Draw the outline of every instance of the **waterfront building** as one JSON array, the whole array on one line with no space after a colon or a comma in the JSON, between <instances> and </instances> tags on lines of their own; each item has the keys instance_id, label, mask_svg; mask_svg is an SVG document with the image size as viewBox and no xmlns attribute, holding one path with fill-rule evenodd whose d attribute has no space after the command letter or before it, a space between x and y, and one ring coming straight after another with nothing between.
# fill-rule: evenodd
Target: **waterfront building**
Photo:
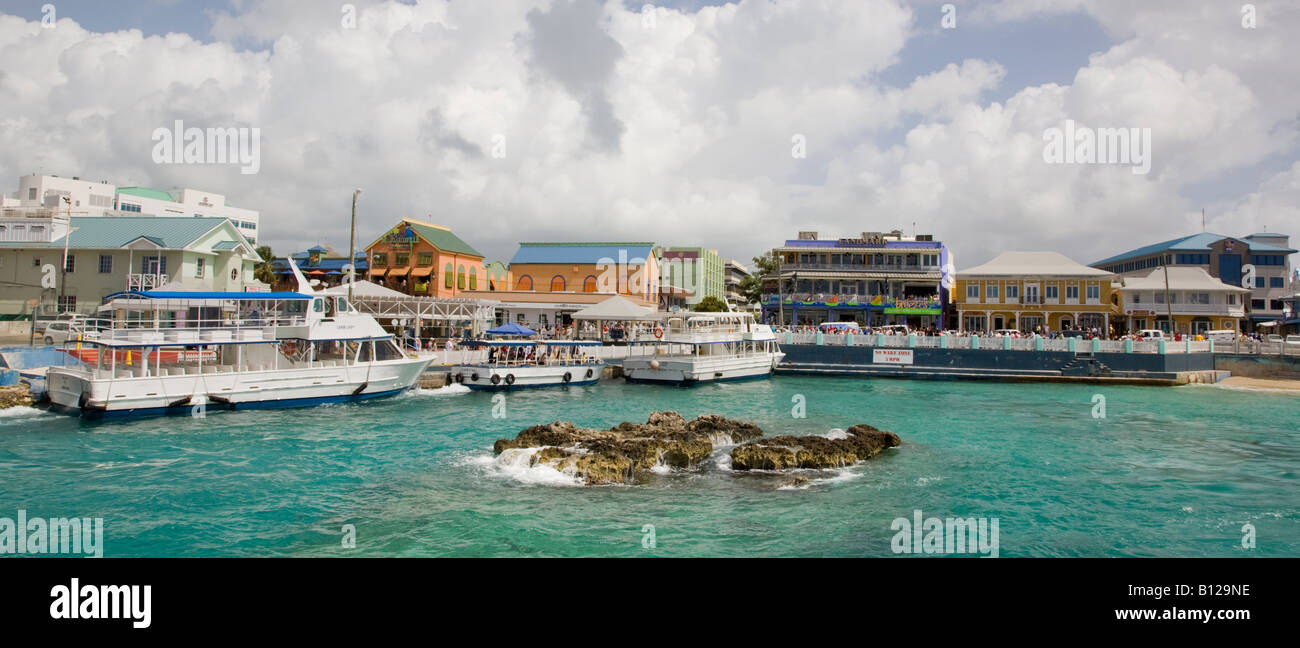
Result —
<instances>
[{"instance_id":1,"label":"waterfront building","mask_svg":"<svg viewBox=\"0 0 1300 648\"><path fill-rule=\"evenodd\" d=\"M1287 285L1291 270L1289 256L1297 251L1289 247L1289 238L1286 234L1260 233L1238 238L1211 233L1199 233L1138 248L1089 264L1094 267L1104 269L1122 277L1145 276L1153 269L1163 266L1199 268L1226 284L1248 288L1246 330L1254 330L1259 323L1278 321L1283 317L1283 301L1289 294ZM1242 286L1244 279L1251 279L1250 285Z\"/></svg>"},{"instance_id":2,"label":"waterfront building","mask_svg":"<svg viewBox=\"0 0 1300 648\"><path fill-rule=\"evenodd\" d=\"M447 298L461 296L463 292L480 290L484 256L443 226L406 218L364 248L367 254L369 280L376 283L409 295Z\"/></svg>"},{"instance_id":3,"label":"waterfront building","mask_svg":"<svg viewBox=\"0 0 1300 648\"><path fill-rule=\"evenodd\" d=\"M63 217L55 213L42 216L40 210L23 210L20 217L7 212L0 220L0 319L29 320L34 310L41 315L63 312L94 313L105 296L125 290L146 291L164 288L209 291L268 291L270 286L254 279L254 266L262 261L251 242L227 218L161 217Z\"/></svg>"},{"instance_id":4,"label":"waterfront building","mask_svg":"<svg viewBox=\"0 0 1300 648\"><path fill-rule=\"evenodd\" d=\"M483 264L484 280L484 287L489 291L505 291L511 289L511 282L509 269L507 265L500 261L485 261Z\"/></svg>"},{"instance_id":5,"label":"waterfront building","mask_svg":"<svg viewBox=\"0 0 1300 648\"><path fill-rule=\"evenodd\" d=\"M986 332L1004 329L1015 329L1028 333L1058 331L1076 327L1109 332L1118 309L1113 284L1113 273L1084 265L1056 252L1015 252L1003 253L987 263L957 272L952 301L961 330Z\"/></svg>"},{"instance_id":6,"label":"waterfront building","mask_svg":"<svg viewBox=\"0 0 1300 648\"><path fill-rule=\"evenodd\" d=\"M275 291L297 291L296 281L287 260L291 258L305 276L319 289L341 285L346 280L348 261L346 252L340 253L330 247L318 245L303 251L294 253L285 258L277 258L272 262L273 272L276 276ZM364 280L368 275L368 259L366 251L357 251L354 260L356 281Z\"/></svg>"},{"instance_id":7,"label":"waterfront building","mask_svg":"<svg viewBox=\"0 0 1300 648\"><path fill-rule=\"evenodd\" d=\"M1246 315L1244 303L1250 293L1248 289L1228 284L1210 275L1204 268L1196 267L1172 266L1150 270L1145 275L1129 275L1120 278L1121 305L1129 332L1147 329L1159 329L1168 333L1189 334L1202 334L1210 330L1240 330L1241 319ZM1170 326L1170 314L1174 325Z\"/></svg>"},{"instance_id":8,"label":"waterfront building","mask_svg":"<svg viewBox=\"0 0 1300 648\"><path fill-rule=\"evenodd\" d=\"M83 180L78 177L66 178L55 175L31 175L19 177L19 190L4 200L3 208L31 210L51 209L62 213L67 217L95 217L132 216L224 218L230 219L249 243L257 244L259 232L260 212L229 205L224 195L188 188L179 188L165 191L141 187L118 187L105 181L96 182Z\"/></svg>"},{"instance_id":9,"label":"waterfront building","mask_svg":"<svg viewBox=\"0 0 1300 648\"><path fill-rule=\"evenodd\" d=\"M622 295L642 307L657 308L660 292L660 273L652 242L522 242L509 264L509 290L481 290L464 296L499 300L498 319L543 328L570 324L572 314L616 294Z\"/></svg>"},{"instance_id":10,"label":"waterfront building","mask_svg":"<svg viewBox=\"0 0 1300 648\"><path fill-rule=\"evenodd\" d=\"M820 239L817 232L800 232L798 237L773 250L781 261L778 277L765 277L762 311L764 321L786 324L813 324L838 321L855 321L862 325L905 324L914 328L941 327L948 290L942 286L943 269L949 262L949 249L930 235L904 236L900 230L888 232L863 232L859 238Z\"/></svg>"},{"instance_id":11,"label":"waterfront building","mask_svg":"<svg viewBox=\"0 0 1300 648\"><path fill-rule=\"evenodd\" d=\"M725 298L724 274L724 262L716 250L700 247L673 247L655 247L655 255L658 259L660 271L660 282L661 290L668 290L668 295L685 298L685 306L690 307L699 304L705 297L712 296L721 300Z\"/></svg>"},{"instance_id":12,"label":"waterfront building","mask_svg":"<svg viewBox=\"0 0 1300 648\"><path fill-rule=\"evenodd\" d=\"M742 282L750 277L751 273L745 265L734 259L727 259L724 265L724 285L726 301L737 309L749 309L748 301L741 291Z\"/></svg>"}]
</instances>

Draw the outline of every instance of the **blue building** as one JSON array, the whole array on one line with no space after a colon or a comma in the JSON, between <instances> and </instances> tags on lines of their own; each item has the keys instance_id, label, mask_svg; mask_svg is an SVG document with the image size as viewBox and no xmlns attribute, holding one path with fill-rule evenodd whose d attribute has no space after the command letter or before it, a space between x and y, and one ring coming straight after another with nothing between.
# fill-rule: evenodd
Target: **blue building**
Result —
<instances>
[{"instance_id":1,"label":"blue building","mask_svg":"<svg viewBox=\"0 0 1300 648\"><path fill-rule=\"evenodd\" d=\"M302 252L296 252L290 256L307 278L319 281L318 288L335 286L343 283L348 261L346 255L341 255L328 248L319 245ZM273 261L273 270L277 279L276 290L294 290L293 275L286 258L278 258ZM355 276L358 281L366 279L369 266L367 253L363 250L357 250L355 258Z\"/></svg>"},{"instance_id":2,"label":"blue building","mask_svg":"<svg viewBox=\"0 0 1300 648\"><path fill-rule=\"evenodd\" d=\"M1249 332L1262 324L1282 321L1284 313L1284 300L1296 292L1296 286L1291 285L1291 265L1288 257L1298 251L1289 247L1289 235L1276 233L1258 233L1239 238L1206 232L1164 241L1138 248L1089 264L1093 267L1113 272L1121 277L1145 276L1161 266L1180 267L1199 267L1226 284L1250 289L1244 328ZM1269 324L1264 328L1274 328L1276 324Z\"/></svg>"}]
</instances>

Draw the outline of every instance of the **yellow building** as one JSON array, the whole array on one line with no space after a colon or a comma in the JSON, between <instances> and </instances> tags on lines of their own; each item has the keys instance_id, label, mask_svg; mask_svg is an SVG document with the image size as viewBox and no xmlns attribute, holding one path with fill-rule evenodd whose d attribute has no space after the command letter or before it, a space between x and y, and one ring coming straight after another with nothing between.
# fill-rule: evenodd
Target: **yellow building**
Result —
<instances>
[{"instance_id":1,"label":"yellow building","mask_svg":"<svg viewBox=\"0 0 1300 648\"><path fill-rule=\"evenodd\" d=\"M957 273L952 299L960 328L965 331L992 331L1002 329L1015 329L1026 333L1059 331L1076 327L1109 331L1119 311L1113 285L1115 274L1078 263L1057 252L1006 252L987 263Z\"/></svg>"}]
</instances>

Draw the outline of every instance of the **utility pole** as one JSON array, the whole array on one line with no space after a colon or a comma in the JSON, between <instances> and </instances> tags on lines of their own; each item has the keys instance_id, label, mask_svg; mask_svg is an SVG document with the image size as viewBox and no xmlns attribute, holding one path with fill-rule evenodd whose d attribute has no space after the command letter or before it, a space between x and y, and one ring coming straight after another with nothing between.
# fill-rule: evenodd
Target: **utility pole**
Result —
<instances>
[{"instance_id":1,"label":"utility pole","mask_svg":"<svg viewBox=\"0 0 1300 648\"><path fill-rule=\"evenodd\" d=\"M1167 311L1171 335L1175 333L1176 328L1172 314L1172 304L1170 298L1168 267L1167 265L1163 265L1165 285L1165 292Z\"/></svg>"},{"instance_id":2,"label":"utility pole","mask_svg":"<svg viewBox=\"0 0 1300 648\"><path fill-rule=\"evenodd\" d=\"M74 228L71 227L71 201L70 197L65 195L61 198L67 206L68 219L68 229L64 237L65 242L64 246L60 278L59 297L59 303L65 302L66 277L68 258L68 248L70 236ZM62 305L56 305L56 310L60 309Z\"/></svg>"},{"instance_id":3,"label":"utility pole","mask_svg":"<svg viewBox=\"0 0 1300 648\"><path fill-rule=\"evenodd\" d=\"M356 214L356 206L358 197L362 190L358 187L354 192L352 200L352 207L351 226L349 254L350 280L348 286L348 300L350 306L353 298L353 285L356 279L355 264L355 236Z\"/></svg>"}]
</instances>

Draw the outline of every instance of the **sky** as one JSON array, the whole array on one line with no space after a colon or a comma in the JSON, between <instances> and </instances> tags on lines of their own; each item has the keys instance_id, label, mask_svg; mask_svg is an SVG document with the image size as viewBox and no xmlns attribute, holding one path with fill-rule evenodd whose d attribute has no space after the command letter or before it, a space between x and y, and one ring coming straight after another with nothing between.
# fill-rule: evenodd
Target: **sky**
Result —
<instances>
[{"instance_id":1,"label":"sky","mask_svg":"<svg viewBox=\"0 0 1300 648\"><path fill-rule=\"evenodd\" d=\"M869 0L621 2L617 0L368 1L151 0L0 2L0 189L12 194L21 175L36 172L157 188L189 187L223 193L231 204L261 211L261 242L283 255L320 243L346 250L353 189L359 188L357 245L363 246L405 216L447 226L490 259L510 259L520 241L641 241L711 248L745 262L805 230L834 238L895 229L933 235L953 249L959 270L1011 250L1055 250L1086 264L1137 246L1202 231L1239 236L1261 231L1300 234L1300 87L1296 81L1300 4L1290 1L991 0L964 2ZM197 128L257 128L261 159L256 173L241 173L239 164L167 164L156 161L154 131L179 121ZM1052 132L1069 122L1082 129L1132 129L1149 134L1148 168L1053 159L1047 152Z\"/></svg>"}]
</instances>

